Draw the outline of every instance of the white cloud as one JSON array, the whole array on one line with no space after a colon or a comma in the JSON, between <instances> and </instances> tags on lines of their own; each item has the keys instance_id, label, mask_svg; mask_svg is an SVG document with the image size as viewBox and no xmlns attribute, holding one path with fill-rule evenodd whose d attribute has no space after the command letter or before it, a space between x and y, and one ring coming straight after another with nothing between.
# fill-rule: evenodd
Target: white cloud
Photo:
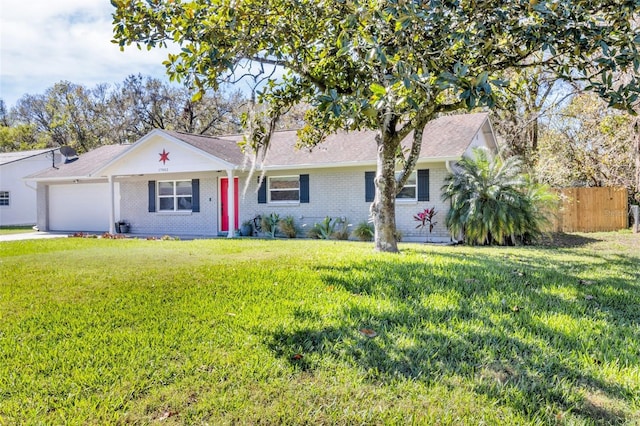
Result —
<instances>
[{"instance_id":1,"label":"white cloud","mask_svg":"<svg viewBox=\"0 0 640 426\"><path fill-rule=\"evenodd\" d=\"M112 35L112 7L108 0L2 0L0 7L0 96L10 108L22 95L42 93L57 82L65 80L91 87L99 83L120 83L130 74L152 75L167 80L162 62L166 58L167 51L162 49L140 50L132 46L121 52L116 44L111 43Z\"/></svg>"}]
</instances>

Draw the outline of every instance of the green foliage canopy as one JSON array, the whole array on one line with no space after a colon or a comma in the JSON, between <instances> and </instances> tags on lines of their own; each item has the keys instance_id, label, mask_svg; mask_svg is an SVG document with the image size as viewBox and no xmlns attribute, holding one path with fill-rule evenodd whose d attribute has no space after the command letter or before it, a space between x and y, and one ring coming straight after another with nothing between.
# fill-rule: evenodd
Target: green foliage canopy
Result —
<instances>
[{"instance_id":1,"label":"green foliage canopy","mask_svg":"<svg viewBox=\"0 0 640 426\"><path fill-rule=\"evenodd\" d=\"M405 118L423 116L464 106L473 107L492 103L494 87L504 85L503 70L543 63L564 78L585 80L614 106L627 107L637 98L637 77L625 86L614 86L613 70L633 68L637 76L639 34L631 27L631 19L640 9L638 0L541 1L531 0L386 1L248 0L243 1L113 0L115 41L122 47L134 43L150 48L174 43L180 47L179 53L170 53L165 64L172 79L185 79L196 88L216 87L249 60L264 64L281 65L288 71L283 78L271 77L264 94L281 101L275 108L305 98L313 99L315 117L326 127L378 127L379 113L391 113ZM267 72L261 68L248 71L252 73Z\"/></svg>"}]
</instances>

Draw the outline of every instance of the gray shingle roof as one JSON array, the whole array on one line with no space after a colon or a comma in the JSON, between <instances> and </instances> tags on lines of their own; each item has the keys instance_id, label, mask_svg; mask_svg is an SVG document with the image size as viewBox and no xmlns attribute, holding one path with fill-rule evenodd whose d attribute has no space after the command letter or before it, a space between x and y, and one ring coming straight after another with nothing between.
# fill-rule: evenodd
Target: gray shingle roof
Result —
<instances>
[{"instance_id":1,"label":"gray shingle roof","mask_svg":"<svg viewBox=\"0 0 640 426\"><path fill-rule=\"evenodd\" d=\"M488 118L488 113L476 113L472 114L461 114L441 117L428 123L423 132L421 158L432 158L461 157L465 152L471 143L474 137L477 133L482 131L483 126ZM406 139L410 139L411 135Z\"/></svg>"},{"instance_id":2,"label":"gray shingle roof","mask_svg":"<svg viewBox=\"0 0 640 426\"><path fill-rule=\"evenodd\" d=\"M283 131L275 132L272 136L270 148L264 165L271 168L292 166L337 164L375 163L377 151L375 140L376 132L371 131L341 132L328 136L326 140L311 150L307 148L296 149L297 131ZM481 131L488 117L487 113L474 113L441 117L428 123L423 133L422 146L420 159L442 159L459 158L464 154L476 134ZM407 147L411 145L413 134L411 133L403 141L403 146ZM219 138L239 141L243 136L224 136Z\"/></svg>"},{"instance_id":3,"label":"gray shingle roof","mask_svg":"<svg viewBox=\"0 0 640 426\"><path fill-rule=\"evenodd\" d=\"M354 164L375 164L376 158L375 131L341 132L331 135L322 143L312 149L305 148L296 149L297 131L280 131L273 134L270 149L263 166L268 168L314 166L334 166ZM441 117L429 123L424 130L420 158L434 160L443 159L460 158L470 145L475 135L482 131L488 116L485 112ZM132 145L109 145L100 147L82 155L74 162L60 165L57 169L51 168L32 175L28 178L47 179L78 177L90 177ZM162 132L193 146L200 150L227 162L239 166L244 165L247 159L238 146L238 142L243 139L241 135L234 135L215 137L197 135L163 130ZM403 142L403 146L410 146L412 138L411 133Z\"/></svg>"},{"instance_id":4,"label":"gray shingle roof","mask_svg":"<svg viewBox=\"0 0 640 426\"><path fill-rule=\"evenodd\" d=\"M28 178L52 178L89 177L93 176L93 173L101 168L118 155L132 145L105 145L83 154L79 156L77 160L69 163L56 165L57 169L52 167L26 177Z\"/></svg>"},{"instance_id":5,"label":"gray shingle roof","mask_svg":"<svg viewBox=\"0 0 640 426\"><path fill-rule=\"evenodd\" d=\"M242 164L244 157L244 155L239 148L236 140L191 134L179 132L162 130L163 132L172 136L201 150L220 159L233 164Z\"/></svg>"}]
</instances>

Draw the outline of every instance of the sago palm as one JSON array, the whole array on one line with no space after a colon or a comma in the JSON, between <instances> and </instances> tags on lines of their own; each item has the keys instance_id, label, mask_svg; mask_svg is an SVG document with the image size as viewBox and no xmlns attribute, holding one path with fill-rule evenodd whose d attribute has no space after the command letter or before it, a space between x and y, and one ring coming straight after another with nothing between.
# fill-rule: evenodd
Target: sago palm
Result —
<instances>
[{"instance_id":1,"label":"sago palm","mask_svg":"<svg viewBox=\"0 0 640 426\"><path fill-rule=\"evenodd\" d=\"M552 197L546 189L530 182L522 173L522 161L514 156L502 161L499 157L495 157L487 150L475 148L473 158L464 158L456 165L454 173L446 177L442 192L444 201L450 201L451 207L447 214L445 223L453 235L464 235L465 241L471 244L511 244L530 241L542 233L545 220L541 211L543 207L539 201Z\"/></svg>"}]
</instances>

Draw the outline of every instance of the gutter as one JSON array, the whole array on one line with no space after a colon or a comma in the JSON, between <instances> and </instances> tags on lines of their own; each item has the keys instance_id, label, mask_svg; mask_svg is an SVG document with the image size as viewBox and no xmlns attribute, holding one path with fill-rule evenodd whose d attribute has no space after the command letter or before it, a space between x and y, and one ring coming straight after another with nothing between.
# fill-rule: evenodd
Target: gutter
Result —
<instances>
[{"instance_id":1,"label":"gutter","mask_svg":"<svg viewBox=\"0 0 640 426\"><path fill-rule=\"evenodd\" d=\"M344 168L357 167L376 167L378 162L369 160L367 161L331 163L319 163L315 164L305 163L286 165L269 165L261 167L256 167L257 170L272 171L285 170L308 169ZM441 157L419 158L417 164L434 163L440 163L445 162L449 171L449 163L453 161L459 161L460 157L455 157Z\"/></svg>"},{"instance_id":2,"label":"gutter","mask_svg":"<svg viewBox=\"0 0 640 426\"><path fill-rule=\"evenodd\" d=\"M107 176L100 177L76 176L68 176L64 177L55 177L43 178L33 177L31 178L27 177L22 179L23 181L28 182L34 181L35 182L41 182L45 183L50 182L68 182L77 183L80 181L96 181L107 180Z\"/></svg>"},{"instance_id":3,"label":"gutter","mask_svg":"<svg viewBox=\"0 0 640 426\"><path fill-rule=\"evenodd\" d=\"M34 187L28 184L29 181L24 180L26 179L21 179L23 180L23 183L26 187L35 191L37 191L37 187Z\"/></svg>"}]
</instances>

